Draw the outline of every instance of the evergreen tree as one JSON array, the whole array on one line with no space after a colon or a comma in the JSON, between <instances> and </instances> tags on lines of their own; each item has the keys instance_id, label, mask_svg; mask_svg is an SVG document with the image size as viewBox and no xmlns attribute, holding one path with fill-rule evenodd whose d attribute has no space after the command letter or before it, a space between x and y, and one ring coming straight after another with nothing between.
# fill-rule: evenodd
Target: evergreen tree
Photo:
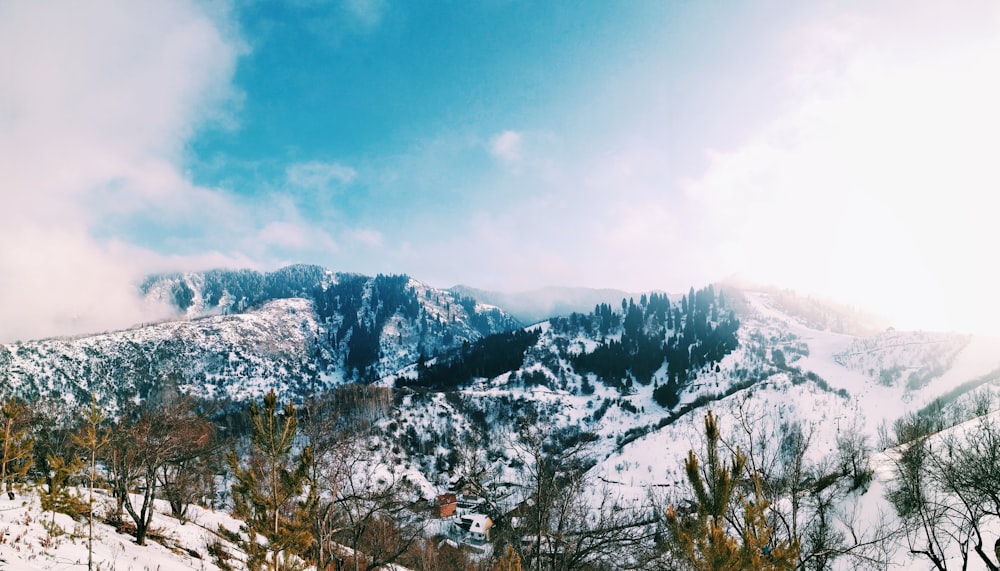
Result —
<instances>
[{"instance_id":1,"label":"evergreen tree","mask_svg":"<svg viewBox=\"0 0 1000 571\"><path fill-rule=\"evenodd\" d=\"M666 408L672 409L679 404L680 400L677 383L672 377L666 383L655 388L652 395L655 402Z\"/></svg>"},{"instance_id":2,"label":"evergreen tree","mask_svg":"<svg viewBox=\"0 0 1000 571\"><path fill-rule=\"evenodd\" d=\"M315 503L314 494L304 494L312 458L311 448L307 447L298 454L293 454L293 446L297 433L296 409L290 402L279 413L276 393L272 390L263 398L263 409L255 401L250 405L251 449L249 457L244 464L233 449L226 458L236 481L233 489L234 511L245 523L241 528L248 538L240 543L247 555L247 566L252 571L267 569L274 571L295 568L310 545L310 511ZM263 544L258 541L259 536L267 541Z\"/></svg>"},{"instance_id":3,"label":"evergreen tree","mask_svg":"<svg viewBox=\"0 0 1000 571\"><path fill-rule=\"evenodd\" d=\"M520 557L514 549L508 545L506 553L493 567L491 571L521 571L521 562Z\"/></svg>"},{"instance_id":4,"label":"evergreen tree","mask_svg":"<svg viewBox=\"0 0 1000 571\"><path fill-rule=\"evenodd\" d=\"M29 435L28 416L28 408L23 402L19 402L14 396L6 400L0 408L0 482L4 487L9 498L13 500L15 496L13 486L15 481L21 479L26 475L32 464L33 440Z\"/></svg>"},{"instance_id":5,"label":"evergreen tree","mask_svg":"<svg viewBox=\"0 0 1000 571\"><path fill-rule=\"evenodd\" d=\"M104 419L103 410L96 404L96 397L91 395L91 404L84 414L83 423L80 429L72 438L74 444L80 448L85 455L84 460L88 471L87 476L89 488L88 505L88 571L92 571L94 566L93 555L94 490L98 478L97 465L98 455L109 442L108 434L102 426Z\"/></svg>"},{"instance_id":6,"label":"evergreen tree","mask_svg":"<svg viewBox=\"0 0 1000 571\"><path fill-rule=\"evenodd\" d=\"M685 472L694 494L694 512L683 516L672 506L668 509L667 524L676 555L692 569L700 571L723 571L747 569L780 571L794 569L797 563L798 546L777 540L765 516L769 505L763 497L759 479L756 474L749 475L754 484L754 499L741 498L742 518L733 517L737 483L747 466L747 457L737 449L727 465L720 456L720 438L716 419L709 410L705 418L706 460L703 468L692 449L685 461ZM726 522L742 519L742 525L737 527Z\"/></svg>"},{"instance_id":7,"label":"evergreen tree","mask_svg":"<svg viewBox=\"0 0 1000 571\"><path fill-rule=\"evenodd\" d=\"M75 519L87 511L87 505L71 493L71 488L69 484L71 478L83 469L84 464L78 457L74 457L69 460L61 456L50 456L48 458L50 473L47 477L48 486L39 490L39 496L42 510L52 512L54 526L54 516L56 512L69 515Z\"/></svg>"}]
</instances>

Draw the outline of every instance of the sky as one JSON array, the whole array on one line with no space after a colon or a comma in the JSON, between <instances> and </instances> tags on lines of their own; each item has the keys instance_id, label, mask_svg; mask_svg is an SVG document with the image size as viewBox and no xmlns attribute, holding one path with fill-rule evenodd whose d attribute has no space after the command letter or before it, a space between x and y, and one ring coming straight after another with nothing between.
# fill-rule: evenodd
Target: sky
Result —
<instances>
[{"instance_id":1,"label":"sky","mask_svg":"<svg viewBox=\"0 0 1000 571\"><path fill-rule=\"evenodd\" d=\"M511 292L556 285L678 292L734 277L822 296L882 314L901 327L989 332L1000 319L995 252L1000 176L1000 7L995 1L672 1L440 2L376 0L58 1L0 0L0 341L114 329L158 316L136 296L136 283L149 273L229 267L272 269L290 263L315 263L345 273L405 273L437 287L464 285Z\"/></svg>"}]
</instances>

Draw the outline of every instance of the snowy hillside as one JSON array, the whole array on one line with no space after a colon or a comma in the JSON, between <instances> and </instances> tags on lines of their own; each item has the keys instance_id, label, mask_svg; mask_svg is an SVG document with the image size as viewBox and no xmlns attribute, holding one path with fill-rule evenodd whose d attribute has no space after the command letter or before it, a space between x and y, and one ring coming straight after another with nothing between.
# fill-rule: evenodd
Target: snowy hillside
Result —
<instances>
[{"instance_id":1,"label":"snowy hillside","mask_svg":"<svg viewBox=\"0 0 1000 571\"><path fill-rule=\"evenodd\" d=\"M996 371L1000 365L1000 345L995 340L956 334L886 331L862 337L812 328L779 310L766 293L743 292L741 296L739 347L711 366L701 367L681 391L675 407L658 405L652 394L669 377L667 364L654 372L652 384L607 382L577 369L572 355L591 352L616 334L613 327L606 337L579 333L567 336L549 322L533 328L540 336L518 369L492 378L483 378L457 391L408 393L394 414L388 436L404 443L410 457L406 464L419 468L430 486L442 492L465 465L456 450L469 455L470 441L479 461L487 467L491 485L510 507L526 499L515 483L523 481L524 449L516 422L525 417L543 419L549 430L574 430L595 435L588 452L594 464L587 477L593 494L611 494L617 504L645 513L653 497L667 503L690 494L684 471L686 453L703 447L702 423L706 409L715 411L726 439L778 464L791 434L808 435L804 461L816 468L838 472L842 446L853 439L874 450L892 432L895 421L937 402L946 418L962 419L974 414L969 403L975 395L998 391ZM877 454L872 458L876 479L858 491L841 476L833 512L842 532L876 529L876 520L891 516L891 507L880 497L891 472ZM893 541L881 544L902 569L921 563ZM851 568L859 562L846 556L837 563L838 568ZM860 506L880 505L880 510L860 510Z\"/></svg>"},{"instance_id":2,"label":"snowy hillside","mask_svg":"<svg viewBox=\"0 0 1000 571\"><path fill-rule=\"evenodd\" d=\"M0 348L0 366L14 391L27 400L56 394L70 406L89 402L91 393L99 395L133 395L144 398L163 390L178 390L211 398L243 398L260 395L273 387L285 393L295 394L318 382L319 372L313 358L320 346L320 331L311 302L301 299L271 301L260 309L246 313L164 323L126 331L68 340L50 340L22 343Z\"/></svg>"},{"instance_id":3,"label":"snowy hillside","mask_svg":"<svg viewBox=\"0 0 1000 571\"><path fill-rule=\"evenodd\" d=\"M55 394L69 405L89 401L91 392L112 406L122 399L144 399L163 391L179 391L206 398L241 400L262 395L272 388L291 398L300 399L347 380L376 380L416 361L421 354L432 355L493 333L517 328L517 322L499 310L401 276L368 277L334 273L312 266L293 266L267 275L249 271L184 274L152 278L142 287L151 300L172 303L178 312L175 320L139 326L129 330L67 339L51 339L0 345L0 376L12 392L29 400Z\"/></svg>"},{"instance_id":4,"label":"snowy hillside","mask_svg":"<svg viewBox=\"0 0 1000 571\"><path fill-rule=\"evenodd\" d=\"M219 557L224 563L239 553L217 530L221 526L233 530L239 529L239 521L221 511L193 508L189 522L182 523L162 513L157 514L154 520L152 537L146 546L137 546L131 537L100 521L95 521L93 559L96 568L123 571L142 571L146 570L177 571L196 569L211 571L219 570ZM43 511L34 492L13 499L0 498L0 569L12 571L35 571L87 567L89 529L86 521L75 520L64 514ZM102 513L112 508L113 500L99 493L96 502ZM79 490L85 498L87 490ZM165 509L163 502L159 507Z\"/></svg>"},{"instance_id":5,"label":"snowy hillside","mask_svg":"<svg viewBox=\"0 0 1000 571\"><path fill-rule=\"evenodd\" d=\"M677 406L667 409L652 398L656 385L666 382L667 368L664 364L654 375L654 383L646 385L636 382L625 388L578 371L568 354L595 350L599 342L589 335L564 336L543 323L538 343L527 351L524 364L515 371L490 379L483 379L455 393L444 391L431 399L415 393L404 401L402 427L415 425L415 433L442 443L435 454L446 455L450 445L470 429L469 419L480 419L480 431L496 432L530 410L540 410L547 419L561 425L574 425L600 436L595 454L602 459L597 468L601 479L625 485L630 496L644 497L650 486L671 486L681 481L682 459L696 442L704 409L715 409L723 419L732 419L741 408L781 425L797 422L816 428L816 453L832 451L838 432L855 426L874 441L880 425L891 423L908 412L918 410L965 381L981 378L1000 366L1000 343L961 335L893 331L860 338L834 332L811 329L774 308L765 294L747 294L741 316L738 348L721 359L716 366L705 367L682 389ZM885 370L916 371L927 378L925 383L884 382ZM439 463L424 460L430 474ZM871 367L866 359L879 364Z\"/></svg>"},{"instance_id":6,"label":"snowy hillside","mask_svg":"<svg viewBox=\"0 0 1000 571\"><path fill-rule=\"evenodd\" d=\"M273 388L282 401L329 403L336 412L335 432L358 458L338 476L361 488L405 488L407 518L431 544L463 546L465 557L485 561L497 555L489 542L470 543L457 520L431 519L426 508L451 493L464 498L464 513L493 518L497 541L520 545L526 558L544 533L525 540L524 515L538 505L540 473L551 469L570 505L592 516L569 518L577 526L629 520L626 529L649 530L661 525L667 504L685 505L692 493L683 466L689 450L703 451L705 413L714 412L727 451L743 451L767 479L768 495L815 555L837 548L832 568L850 568L865 558L906 568L923 562L900 547L903 536L869 537L876 531L902 525L885 493L896 485L896 456L906 423L935 419L927 431L937 432L994 409L1000 389L1000 343L993 339L949 333L872 330L869 321L846 310L780 292L707 287L680 295L644 294L520 328L503 310L454 292L434 289L405 276L363 277L299 265L273 274L222 272L157 277L142 286L147 295L176 307L178 319L120 332L0 346L0 376L7 378L6 389L28 400L58 399L68 411L97 394L113 414L125 400L157 403L182 393L222 402L256 400ZM9 520L37 535L37 510L11 503ZM614 568L612 552L581 554L595 568ZM225 419L236 439L247 423ZM644 557L659 557L658 547L646 540ZM31 553L40 558L41 539L35 539ZM330 451L321 461L344 461ZM227 414L246 410L240 401Z\"/></svg>"}]
</instances>

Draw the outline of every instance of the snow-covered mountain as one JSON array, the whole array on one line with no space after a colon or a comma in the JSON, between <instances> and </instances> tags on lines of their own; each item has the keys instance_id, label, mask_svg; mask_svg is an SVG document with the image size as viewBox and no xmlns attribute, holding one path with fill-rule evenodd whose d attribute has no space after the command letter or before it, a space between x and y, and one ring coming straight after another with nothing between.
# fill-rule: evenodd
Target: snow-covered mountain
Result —
<instances>
[{"instance_id":1,"label":"snow-covered mountain","mask_svg":"<svg viewBox=\"0 0 1000 571\"><path fill-rule=\"evenodd\" d=\"M31 399L53 394L70 404L88 401L92 392L108 402L124 398L148 398L164 391L180 391L211 399L246 400L274 388L284 397L297 399L354 380L456 394L454 399L475 402L499 390L507 398L543 403L547 394L563 395L562 404L578 403L583 409L565 413L574 422L614 426L619 438L630 440L703 405L741 391L783 386L807 400L832 399L843 418L861 413L872 434L879 423L980 382L1000 366L994 341L960 334L882 330L872 333L871 321L847 309L793 296L782 290L705 289L683 295L646 294L555 317L527 329L535 339L514 341L490 336L518 331L522 325L505 310L468 296L482 292L466 288L435 289L406 276L361 276L301 265L266 273L244 270L151 276L140 288L147 299L174 306L177 318L123 331L0 345L0 374L10 392ZM508 363L459 371L458 364L501 351L514 353ZM549 297L552 308L570 307L611 295L607 290L588 296L572 289L565 304ZM860 411L873 402L878 409Z\"/></svg>"},{"instance_id":2,"label":"snow-covered mountain","mask_svg":"<svg viewBox=\"0 0 1000 571\"><path fill-rule=\"evenodd\" d=\"M997 391L1000 374L1000 340L953 333L885 331L862 337L809 327L802 319L779 310L784 304L767 293L727 289L727 300L738 296L737 346L685 369L686 378L672 381L669 363L660 362L647 380L641 381L632 367L615 371L614 355L605 349L628 343L623 322L615 323L603 334L599 322L590 329L569 325L585 317L560 318L529 328L537 334L537 341L525 351L522 365L510 371L453 388L409 393L397 413L398 436L410 429L421 438L412 449L435 451L417 458L428 474L446 477L438 471L450 449L447 441L468 432L477 423L479 434L490 432L495 440L528 410L537 410L547 420L597 434L600 478L632 488L631 495L644 498L650 487L683 482L681 461L689 449L698 445L700 423L707 408L727 413L719 416L732 419L739 407L750 408L779 424L816 425L817 450L830 451L839 433L855 427L876 443L879 429L938 400L946 407L959 407L979 391ZM656 329L647 322L644 329L669 338L684 335L680 329ZM673 403L657 396L668 386L676 386ZM641 355L625 353L621 361L633 367ZM584 357L603 354L606 361L590 369L595 360ZM418 374L411 368L405 373L415 379ZM693 355L701 340L687 349Z\"/></svg>"},{"instance_id":3,"label":"snow-covered mountain","mask_svg":"<svg viewBox=\"0 0 1000 571\"><path fill-rule=\"evenodd\" d=\"M524 443L526 418L562 439L586 440L590 493L612 493L617 506L649 511L651 498L677 499L687 493L683 462L689 450L702 447L702 418L713 409L728 440L756 446L756 452L777 457L794 431L809 435L808 461L819 467L832 462L845 438L861 437L871 447L884 443L896 420L934 406L957 423L976 412L1000 386L1000 340L954 333L895 331L852 311L781 291L708 286L679 295L643 294L552 317L524 328L508 311L473 298L471 289L438 290L404 276L368 277L335 273L313 266L295 266L268 274L246 271L153 276L141 288L146 297L175 306L178 318L125 331L68 339L50 339L0 346L0 377L7 378L6 389L28 399L56 396L72 406L96 394L107 404L181 391L206 398L242 401L275 389L283 399L300 399L353 380L371 383L394 395L368 419L374 426L368 446L383 465L409 479L426 499L443 492L475 462L503 501L495 509L509 510L531 499L519 485L532 461ZM843 496L856 505L865 494L884 489L891 470L876 460L876 485ZM905 567L913 560L903 551L892 559Z\"/></svg>"},{"instance_id":4,"label":"snow-covered mountain","mask_svg":"<svg viewBox=\"0 0 1000 571\"><path fill-rule=\"evenodd\" d=\"M347 380L372 381L391 374L425 355L432 355L491 334L516 329L521 324L501 310L403 276L364 276L334 273L316 266L293 266L263 274L248 270L177 274L151 277L140 288L148 300L168 304L177 310L174 320L138 326L129 330L69 338L48 339L0 345L0 378L6 379L6 389L27 399L53 395L70 404L89 401L92 393L108 404L127 398L146 398L161 391L177 390L208 398L241 400L262 395L273 388L286 398L301 398Z\"/></svg>"}]
</instances>

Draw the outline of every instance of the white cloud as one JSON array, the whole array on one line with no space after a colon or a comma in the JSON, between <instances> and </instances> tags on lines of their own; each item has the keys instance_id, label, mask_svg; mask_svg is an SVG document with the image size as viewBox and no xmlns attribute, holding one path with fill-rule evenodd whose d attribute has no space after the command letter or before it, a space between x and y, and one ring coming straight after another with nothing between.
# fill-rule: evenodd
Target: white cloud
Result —
<instances>
[{"instance_id":1,"label":"white cloud","mask_svg":"<svg viewBox=\"0 0 1000 571\"><path fill-rule=\"evenodd\" d=\"M186 143L199 128L231 125L229 110L239 106L240 96L230 84L243 44L229 33L228 14L205 12L210 6L184 1L168 3L124 0L93 4L0 3L0 189L0 341L119 328L160 316L163 308L151 308L138 298L136 284L149 272L206 269L216 267L267 267L305 252L328 254L340 248L328 232L305 220L293 199L276 193L251 200L221 190L195 186L181 166ZM288 167L286 183L313 191L351 183L356 171L337 163L307 162ZM126 242L126 228L140 225L164 234L169 255Z\"/></svg>"},{"instance_id":2,"label":"white cloud","mask_svg":"<svg viewBox=\"0 0 1000 571\"><path fill-rule=\"evenodd\" d=\"M384 241L384 237L382 233L378 231L370 229L354 229L346 233L347 238L355 243L370 247L381 247Z\"/></svg>"},{"instance_id":3,"label":"white cloud","mask_svg":"<svg viewBox=\"0 0 1000 571\"><path fill-rule=\"evenodd\" d=\"M339 248L334 240L325 232L309 225L299 223L281 222L271 222L260 231L253 240L254 245L266 248L277 248L297 250L324 250L330 252L337 251Z\"/></svg>"},{"instance_id":4,"label":"white cloud","mask_svg":"<svg viewBox=\"0 0 1000 571\"><path fill-rule=\"evenodd\" d=\"M0 340L122 327L145 318L147 310L136 297L134 285L144 270L157 264L157 255L143 248L123 247L113 239L95 240L95 230L112 217L143 211L168 217L219 196L191 185L178 172L184 143L201 124L226 120L219 104L235 98L230 81L241 46L226 34L224 24L195 3L128 1L82 4L68 1L52 3L17 2L0 4L0 164L0 326Z\"/></svg>"},{"instance_id":5,"label":"white cloud","mask_svg":"<svg viewBox=\"0 0 1000 571\"><path fill-rule=\"evenodd\" d=\"M698 238L716 245L708 254L727 267L755 279L819 293L883 312L904 326L975 329L991 327L1000 314L993 290L1000 274L985 258L994 238L992 217L1000 205L995 189L999 188L1000 124L1000 79L991 71L1000 68L1000 27L995 16L956 21L935 9L918 6L904 23L886 14L858 15L849 35L816 33L818 47L807 44L791 82L797 91L798 102L735 150L710 152L707 171L684 185L702 230ZM960 295L962 303L944 303Z\"/></svg>"},{"instance_id":6,"label":"white cloud","mask_svg":"<svg viewBox=\"0 0 1000 571\"><path fill-rule=\"evenodd\" d=\"M489 181L470 191L491 198L491 204L459 227L454 238L400 252L444 285L474 278L485 287L516 288L561 283L632 288L662 287L673 291L734 275L817 293L884 313L903 327L989 329L1000 319L1000 298L994 292L1000 272L991 261L996 212L1000 212L1000 105L1000 24L996 3L970 3L961 9L929 2L824 6L808 9L797 30L768 30L775 36L788 33L787 61L770 62L766 94L747 93L745 98L769 101L768 115L724 133L701 157L681 162L684 134L676 117L645 118L645 130L598 132L568 153L555 155L562 178L547 180L524 168L516 180ZM525 153L522 133L507 130L490 139L488 149L502 163L554 156L550 148ZM696 130L710 119L713 109L708 105L683 128ZM758 83L736 79L731 84L763 89Z\"/></svg>"},{"instance_id":7,"label":"white cloud","mask_svg":"<svg viewBox=\"0 0 1000 571\"><path fill-rule=\"evenodd\" d=\"M505 162L512 163L522 160L523 135L515 131L507 130L494 137L491 141L490 151L493 156Z\"/></svg>"},{"instance_id":8,"label":"white cloud","mask_svg":"<svg viewBox=\"0 0 1000 571\"><path fill-rule=\"evenodd\" d=\"M370 31L379 25L388 7L387 0L343 0L342 6L347 15L364 31Z\"/></svg>"},{"instance_id":9,"label":"white cloud","mask_svg":"<svg viewBox=\"0 0 1000 571\"><path fill-rule=\"evenodd\" d=\"M334 162L327 163L315 161L292 164L286 170L286 178L289 184L300 187L323 190L331 186L331 183L337 183L341 185L346 185L350 183L356 178L357 174L353 168Z\"/></svg>"}]
</instances>

